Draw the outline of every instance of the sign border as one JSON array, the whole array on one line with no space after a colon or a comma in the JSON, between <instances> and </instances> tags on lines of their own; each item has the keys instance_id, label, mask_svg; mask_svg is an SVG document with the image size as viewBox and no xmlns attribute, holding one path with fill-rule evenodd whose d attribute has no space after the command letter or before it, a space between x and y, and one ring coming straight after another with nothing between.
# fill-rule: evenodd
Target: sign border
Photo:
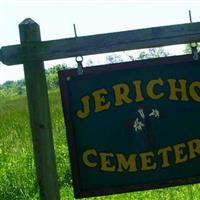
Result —
<instances>
[{"instance_id":1,"label":"sign border","mask_svg":"<svg viewBox=\"0 0 200 200\"><path fill-rule=\"evenodd\" d=\"M74 128L72 124L70 111L69 98L69 88L66 79L68 76L69 78L73 77L89 75L97 74L101 75L103 73L110 72L118 70L130 69L146 67L156 67L154 66L163 67L160 65L179 64L183 63L200 62L194 60L192 54L188 54L186 55L176 56L157 58L136 61L102 65L90 67L85 67L83 75L78 75L77 69L68 69L62 70L58 72L60 89L63 109L64 116L66 129L66 133L68 142L68 146L70 158L72 174L74 192L75 198L80 198L106 195L120 193L138 191L163 188L173 186L177 186L196 183L200 182L200 175L198 176L186 178L182 178L174 180L159 182L155 182L144 184L114 187L103 189L82 191L79 183L80 181L80 176L78 166L78 162L76 145L76 141L74 135Z\"/></svg>"}]
</instances>

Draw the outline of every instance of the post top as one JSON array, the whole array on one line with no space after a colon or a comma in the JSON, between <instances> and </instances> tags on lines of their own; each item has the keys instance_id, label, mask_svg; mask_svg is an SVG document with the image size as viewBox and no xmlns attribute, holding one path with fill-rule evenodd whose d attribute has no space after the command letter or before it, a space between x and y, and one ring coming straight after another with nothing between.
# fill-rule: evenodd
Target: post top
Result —
<instances>
[{"instance_id":1,"label":"post top","mask_svg":"<svg viewBox=\"0 0 200 200\"><path fill-rule=\"evenodd\" d=\"M30 18L27 18L23 20L19 25L26 25L37 24L38 25L35 21Z\"/></svg>"}]
</instances>

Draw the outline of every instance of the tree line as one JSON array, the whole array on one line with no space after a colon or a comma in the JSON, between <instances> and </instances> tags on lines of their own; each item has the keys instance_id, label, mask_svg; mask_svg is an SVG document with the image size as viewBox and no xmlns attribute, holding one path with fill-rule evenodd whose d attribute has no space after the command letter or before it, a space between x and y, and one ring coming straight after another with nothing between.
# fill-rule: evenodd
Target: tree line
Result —
<instances>
[{"instance_id":1,"label":"tree line","mask_svg":"<svg viewBox=\"0 0 200 200\"><path fill-rule=\"evenodd\" d=\"M14 96L25 95L26 93L26 91L25 80L23 79L15 81L9 80L4 83L0 85L0 97ZM60 65L56 65L46 70L45 71L46 76L47 84L48 89L53 89L57 87L58 87L58 77L57 72L60 70L66 69L67 67L67 65L65 64L58 64Z\"/></svg>"}]
</instances>

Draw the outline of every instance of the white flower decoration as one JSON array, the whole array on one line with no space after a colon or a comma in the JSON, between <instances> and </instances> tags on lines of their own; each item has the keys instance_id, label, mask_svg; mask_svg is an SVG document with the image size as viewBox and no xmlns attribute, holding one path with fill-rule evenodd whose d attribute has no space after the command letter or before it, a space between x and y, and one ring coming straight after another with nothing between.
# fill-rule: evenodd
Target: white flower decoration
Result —
<instances>
[{"instance_id":1,"label":"white flower decoration","mask_svg":"<svg viewBox=\"0 0 200 200\"><path fill-rule=\"evenodd\" d=\"M144 126L144 124L140 121L139 120L137 117L136 119L133 126L136 132L141 131L142 131L142 130Z\"/></svg>"},{"instance_id":2,"label":"white flower decoration","mask_svg":"<svg viewBox=\"0 0 200 200\"><path fill-rule=\"evenodd\" d=\"M155 109L152 109L152 112L148 115L151 117L159 118L160 116L159 110Z\"/></svg>"},{"instance_id":3,"label":"white flower decoration","mask_svg":"<svg viewBox=\"0 0 200 200\"><path fill-rule=\"evenodd\" d=\"M139 109L137 110L140 115L144 120L145 116L143 109Z\"/></svg>"}]
</instances>

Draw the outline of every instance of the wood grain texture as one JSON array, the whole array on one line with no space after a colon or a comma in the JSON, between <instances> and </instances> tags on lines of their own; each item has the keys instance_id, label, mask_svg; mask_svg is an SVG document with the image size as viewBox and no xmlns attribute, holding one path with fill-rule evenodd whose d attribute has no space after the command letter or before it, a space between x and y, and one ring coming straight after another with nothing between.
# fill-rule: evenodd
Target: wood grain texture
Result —
<instances>
[{"instance_id":1,"label":"wood grain texture","mask_svg":"<svg viewBox=\"0 0 200 200\"><path fill-rule=\"evenodd\" d=\"M119 32L86 36L79 37L39 42L35 41L28 44L17 45L7 46L1 48L1 61L5 64L10 65L21 64L27 61L42 60L42 61L65 58L74 57L80 55L88 55L111 52L129 50L145 48L157 47L169 45L182 44L192 42L196 42L200 41L200 22L196 22L198 23L183 24L150 28L135 30ZM31 52L29 54L26 52Z\"/></svg>"},{"instance_id":2,"label":"wood grain texture","mask_svg":"<svg viewBox=\"0 0 200 200\"><path fill-rule=\"evenodd\" d=\"M33 147L34 151L38 182L40 187L40 200L60 200L59 194L57 178L54 149L51 125L48 96L47 89L44 66L43 61L28 61L24 63L24 68L26 88L28 100L28 104L30 117L30 122L32 134ZM27 45L33 41L41 41L39 25L30 19L25 19L19 26L20 38L22 45ZM27 55L31 56L32 52L28 49L26 52Z\"/></svg>"}]
</instances>

